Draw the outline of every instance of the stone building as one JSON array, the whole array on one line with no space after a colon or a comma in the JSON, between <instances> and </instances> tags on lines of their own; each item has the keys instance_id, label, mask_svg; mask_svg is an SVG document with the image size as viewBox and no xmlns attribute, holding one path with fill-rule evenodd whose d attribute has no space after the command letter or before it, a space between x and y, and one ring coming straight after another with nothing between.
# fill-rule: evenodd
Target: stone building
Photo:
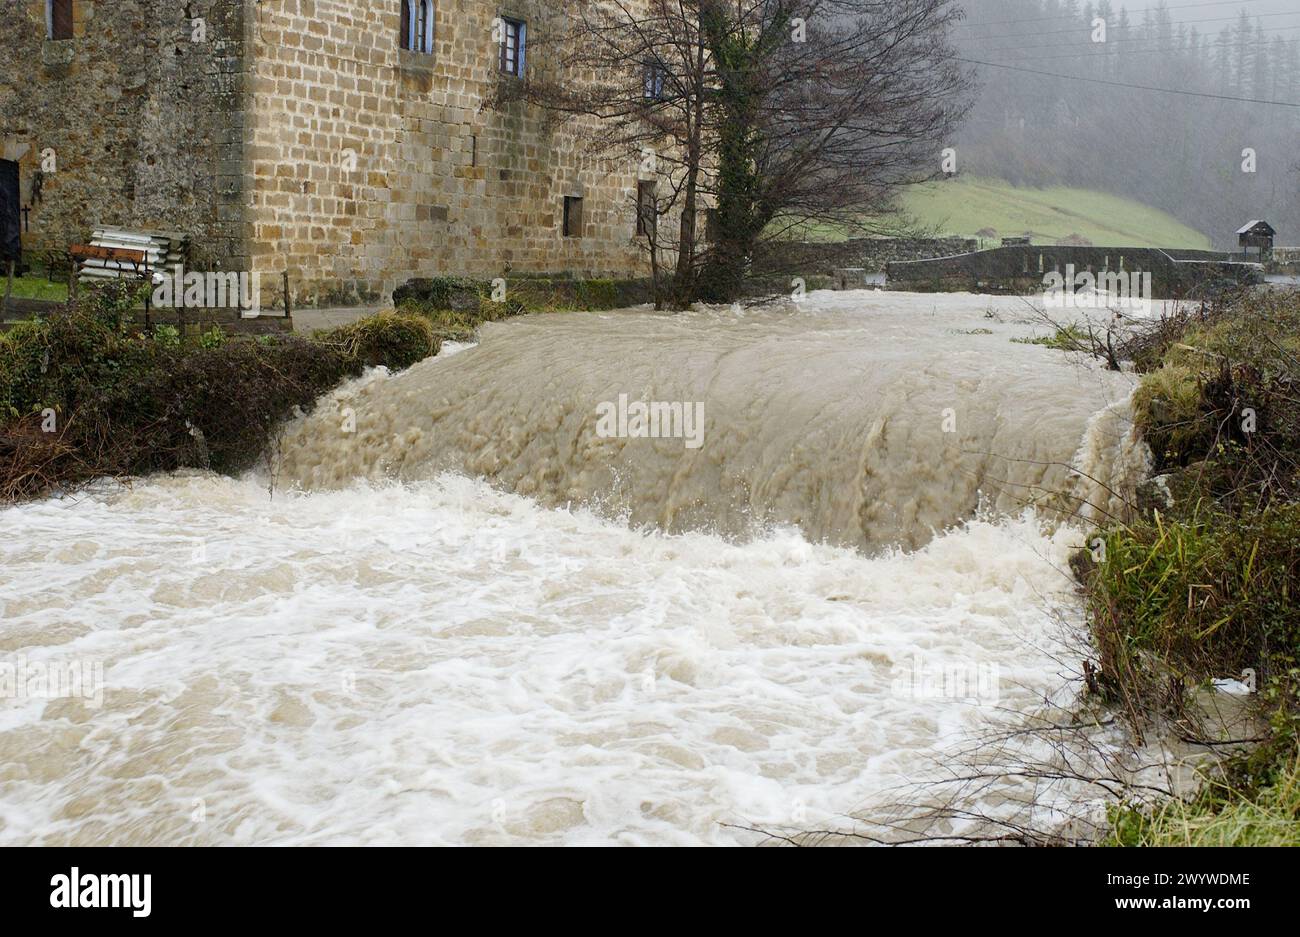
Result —
<instances>
[{"instance_id":1,"label":"stone building","mask_svg":"<svg viewBox=\"0 0 1300 937\"><path fill-rule=\"evenodd\" d=\"M406 279L449 274L490 277L530 273L625 276L645 273L636 238L637 166L594 165L571 132L554 130L543 113L521 101L490 107L498 89L529 69L527 23L547 10L536 0L11 0L0 5L0 158L18 165L24 251L65 248L104 225L184 233L191 241L190 268L251 271L274 296L286 269L298 304L378 302Z\"/></svg>"}]
</instances>

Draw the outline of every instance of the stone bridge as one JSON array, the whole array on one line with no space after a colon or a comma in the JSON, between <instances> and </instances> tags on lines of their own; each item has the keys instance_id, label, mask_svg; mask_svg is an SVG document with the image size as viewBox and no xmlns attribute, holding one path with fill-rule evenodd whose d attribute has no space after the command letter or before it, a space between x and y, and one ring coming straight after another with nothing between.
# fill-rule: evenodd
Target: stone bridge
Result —
<instances>
[{"instance_id":1,"label":"stone bridge","mask_svg":"<svg viewBox=\"0 0 1300 937\"><path fill-rule=\"evenodd\" d=\"M926 259L895 261L886 266L888 286L892 289L932 292L969 291L987 293L1029 294L1042 291L1046 274L1054 272L1064 274L1068 265L1073 265L1076 274L1116 272L1152 274L1153 299L1193 298L1226 287L1263 283L1264 270L1260 264L1233 261L1228 254L1210 251L1145 248L1113 248L1058 246L1014 245Z\"/></svg>"}]
</instances>

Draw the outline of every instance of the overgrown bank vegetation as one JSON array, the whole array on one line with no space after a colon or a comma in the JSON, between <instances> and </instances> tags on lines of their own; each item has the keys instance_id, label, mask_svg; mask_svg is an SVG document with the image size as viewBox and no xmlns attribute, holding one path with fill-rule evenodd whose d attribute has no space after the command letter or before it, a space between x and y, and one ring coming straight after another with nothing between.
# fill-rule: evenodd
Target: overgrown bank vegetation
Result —
<instances>
[{"instance_id":1,"label":"overgrown bank vegetation","mask_svg":"<svg viewBox=\"0 0 1300 937\"><path fill-rule=\"evenodd\" d=\"M321 394L372 364L402 369L439 350L439 340L427 318L389 312L310 338L295 335L225 336L218 328L199 336L184 336L173 326L159 326L147 334L132 325L130 311L138 297L116 282L88 293L72 308L43 319L24 322L0 336L0 502L10 502L70 488L97 477L138 475L191 467L236 474L257 464L280 424L298 408L308 409Z\"/></svg>"},{"instance_id":2,"label":"overgrown bank vegetation","mask_svg":"<svg viewBox=\"0 0 1300 937\"><path fill-rule=\"evenodd\" d=\"M321 395L371 365L401 370L439 352L443 341L470 341L483 324L530 312L613 308L646 301L649 287L638 281L513 278L508 300L494 301L492 283L451 277L413 281L394 295L400 306L309 337L296 335L228 336L219 329L182 335L174 326L160 324L147 333L132 323L140 297L123 280L89 290L73 307L0 333L0 503L37 497L100 477L132 476L184 468L202 468L233 475L255 466L267 451L279 426L298 409L308 410Z\"/></svg>"},{"instance_id":3,"label":"overgrown bank vegetation","mask_svg":"<svg viewBox=\"0 0 1300 937\"><path fill-rule=\"evenodd\" d=\"M1091 688L1126 713L1140 732L1157 722L1194 747L1223 755L1196 796L1154 809L1122 809L1113 817L1112 841L1121 844L1300 843L1300 777L1296 771L1300 739L1300 401L1300 295L1256 292L1236 296L1162 321L1133 338L1123 350L1143 375L1135 397L1135 417L1154 454L1154 472L1132 522L1099 532L1102 545L1083 573L1091 622L1100 657L1100 672L1091 676ZM1244 690L1251 728L1244 737L1224 738L1198 705L1215 680L1234 680Z\"/></svg>"}]
</instances>

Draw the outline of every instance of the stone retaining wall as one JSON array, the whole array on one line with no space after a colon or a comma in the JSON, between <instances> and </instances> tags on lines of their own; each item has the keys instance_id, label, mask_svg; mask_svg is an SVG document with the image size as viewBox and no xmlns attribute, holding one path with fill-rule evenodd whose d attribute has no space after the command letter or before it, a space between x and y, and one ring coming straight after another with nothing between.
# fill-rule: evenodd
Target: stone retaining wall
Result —
<instances>
[{"instance_id":1,"label":"stone retaining wall","mask_svg":"<svg viewBox=\"0 0 1300 937\"><path fill-rule=\"evenodd\" d=\"M1272 253L1271 261L1267 266L1267 272L1271 274L1300 275L1300 247L1275 247Z\"/></svg>"}]
</instances>

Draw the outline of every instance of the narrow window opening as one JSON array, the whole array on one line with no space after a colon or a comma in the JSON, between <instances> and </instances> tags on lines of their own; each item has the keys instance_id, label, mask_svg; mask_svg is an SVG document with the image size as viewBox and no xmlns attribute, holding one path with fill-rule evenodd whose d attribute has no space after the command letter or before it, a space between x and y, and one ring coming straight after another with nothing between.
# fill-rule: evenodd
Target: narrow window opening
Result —
<instances>
[{"instance_id":1,"label":"narrow window opening","mask_svg":"<svg viewBox=\"0 0 1300 937\"><path fill-rule=\"evenodd\" d=\"M666 68L659 61L650 61L643 64L643 95L646 100L661 101L665 96L664 92L666 75Z\"/></svg>"},{"instance_id":2,"label":"narrow window opening","mask_svg":"<svg viewBox=\"0 0 1300 937\"><path fill-rule=\"evenodd\" d=\"M705 238L708 243L716 243L718 238L718 233L719 223L718 212L716 208L709 208L705 210Z\"/></svg>"},{"instance_id":3,"label":"narrow window opening","mask_svg":"<svg viewBox=\"0 0 1300 937\"><path fill-rule=\"evenodd\" d=\"M12 261L21 264L22 259L21 242L21 220L25 211L29 210L21 207L19 163L0 158L0 276L6 275L8 262ZM3 295L4 286L0 286L0 295Z\"/></svg>"},{"instance_id":4,"label":"narrow window opening","mask_svg":"<svg viewBox=\"0 0 1300 937\"><path fill-rule=\"evenodd\" d=\"M420 0L418 5L417 40L417 51L427 54L433 53L434 13L433 0Z\"/></svg>"},{"instance_id":5,"label":"narrow window opening","mask_svg":"<svg viewBox=\"0 0 1300 937\"><path fill-rule=\"evenodd\" d=\"M563 202L563 237L582 237L583 218L582 197L566 196Z\"/></svg>"},{"instance_id":6,"label":"narrow window opening","mask_svg":"<svg viewBox=\"0 0 1300 937\"><path fill-rule=\"evenodd\" d=\"M423 54L431 54L433 50L434 26L435 11L433 0L402 0L401 19L401 48Z\"/></svg>"},{"instance_id":7,"label":"narrow window opening","mask_svg":"<svg viewBox=\"0 0 1300 937\"><path fill-rule=\"evenodd\" d=\"M74 38L73 0L47 0L46 7L48 38L52 40L68 40Z\"/></svg>"},{"instance_id":8,"label":"narrow window opening","mask_svg":"<svg viewBox=\"0 0 1300 937\"><path fill-rule=\"evenodd\" d=\"M523 21L502 17L501 43L499 61L499 68L502 73L521 78L524 72L526 25Z\"/></svg>"}]
</instances>

